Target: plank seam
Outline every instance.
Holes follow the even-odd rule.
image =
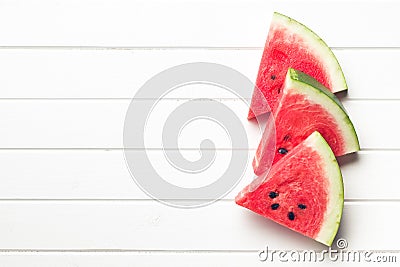
[[[150,250],[128,249],[0,249],[0,257],[2,253],[3,254],[13,253],[17,254],[24,253],[108,253],[112,254],[115,253],[137,253],[141,254],[154,253],[174,253],[181,254],[179,253],[192,254],[197,254],[208,253],[212,254],[225,253],[256,253],[260,250],[222,250],[218,249],[214,250]],[[350,251],[364,252],[369,251],[377,253],[400,253],[400,250],[352,250]],[[294,250],[291,250],[279,250],[282,251],[290,252]],[[324,250],[313,250],[318,253]],[[295,250],[300,252],[304,250]]]
[[[127,203],[137,202],[139,203],[150,202],[163,204],[158,201],[163,201],[163,199],[156,200],[149,198],[139,198],[135,199],[129,198],[0,198],[0,203],[11,202],[54,202],[55,204],[59,203],[70,202],[96,202],[100,203],[105,202],[109,203],[111,202]],[[400,199],[365,199],[361,198],[359,199],[353,198],[349,198],[344,200],[345,204],[360,204],[387,203],[400,203]],[[220,202],[229,203],[235,200],[232,198],[224,198],[216,201]],[[167,199],[174,201],[195,201],[200,199]],[[202,201],[208,199],[201,199]],[[214,200],[213,198],[208,200]]]
[[[90,50],[263,50],[263,47],[255,46],[0,46],[0,50],[19,50],[17,49],[26,50]],[[333,50],[400,50],[400,47],[396,46],[347,46],[349,47],[341,46],[331,46],[330,48]]]

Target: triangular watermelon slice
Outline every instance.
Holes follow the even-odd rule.
[[[359,150],[359,142],[353,125],[344,108],[336,96],[320,83],[310,76],[304,73],[290,68],[287,72],[286,78],[282,87],[278,104],[268,122],[255,156],[253,163],[254,171],[256,175],[260,175],[267,171],[267,167],[274,164],[309,136],[312,132],[317,131],[321,133],[328,143],[336,156],[340,156],[345,154],[354,152]],[[272,135],[269,131],[275,131]],[[276,127],[269,127],[273,124]],[[275,152],[271,150],[275,148]],[[275,146],[271,145],[273,142]]]
[[[344,196],[342,176],[334,154],[325,140],[318,132],[314,132],[304,141],[287,154],[286,158],[274,165],[266,177],[259,177],[239,193],[235,200],[237,204],[249,209],[280,224],[329,246],[331,245],[339,226],[342,213]]]
[[[256,88],[253,93],[248,119],[252,119],[256,116],[261,115],[275,108],[285,76],[286,72],[289,67],[302,71],[313,77],[333,92],[346,90],[347,86],[344,75],[338,62],[335,56],[331,50],[321,38],[304,25],[290,18],[279,13],[275,12],[273,16],[262,57],[256,82]],[[262,102],[264,96],[267,101]],[[266,102],[268,102],[269,107],[266,107]]]

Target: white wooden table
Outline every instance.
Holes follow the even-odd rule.
[[[341,63],[349,85],[348,95],[342,98],[358,132],[362,149],[356,157],[341,160],[345,186],[345,205],[342,224],[338,236],[347,239],[348,249],[392,253],[400,262],[400,173],[400,143],[399,139],[400,111],[399,65],[400,59],[400,4],[395,1],[341,1],[283,0],[279,2],[234,0],[212,1],[178,1],[81,0],[57,1],[0,0],[0,266],[249,266],[271,264],[258,261],[258,251],[266,246],[281,250],[325,249],[321,245],[236,206],[233,199],[242,186],[250,182],[252,170],[248,168],[242,182],[222,200],[206,207],[195,209],[179,209],[166,206],[150,198],[136,186],[126,167],[123,154],[122,133],[125,114],[131,99],[140,86],[158,72],[179,64],[200,61],[224,64],[241,72],[251,79],[255,79],[272,12],[276,10],[297,19],[310,27],[330,45]],[[213,92],[211,96],[238,112],[246,125],[246,109],[240,106],[238,99]],[[189,96],[178,95],[161,101],[161,114],[177,106]],[[203,136],[196,134],[182,143],[187,157],[198,157],[198,147],[190,146]],[[157,161],[162,161],[162,150],[156,139],[149,152]],[[225,159],[230,152],[220,146],[218,154]],[[359,265],[363,263],[334,263],[327,261],[325,265]],[[252,140],[249,149],[253,151],[259,140]],[[369,266],[382,266],[380,262]]]

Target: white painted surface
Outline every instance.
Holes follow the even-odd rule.
[[[0,206],[0,211],[4,218],[0,223],[4,232],[0,241],[0,249],[16,249],[43,250],[54,249],[58,250],[79,249],[122,249],[145,250],[257,250],[267,245],[276,249],[316,249],[323,250],[325,246],[281,226],[249,211],[237,207],[233,201],[221,201],[200,209],[180,209],[166,206],[154,201],[81,201],[38,201],[31,203],[16,201],[3,201]],[[337,238],[345,237],[349,244],[348,248],[356,250],[390,250],[398,244],[400,233],[394,230],[398,224],[397,220],[391,220],[394,210],[398,207],[398,203],[376,202],[345,202],[342,224]],[[379,227],[379,231],[370,231],[372,225]],[[376,242],[370,244],[371,239]]]
[[[218,203],[199,209],[179,209],[167,207],[149,198],[134,183],[125,165],[122,147],[122,130],[124,117],[131,98],[144,82],[162,70],[178,64],[199,61],[220,63],[238,70],[251,80],[255,78],[272,11],[277,10],[299,20],[312,28],[332,47],[344,70],[350,90],[342,99],[358,131],[362,150],[359,154],[340,159],[345,183],[345,208],[339,237],[347,238],[349,249],[393,252],[400,262],[398,214],[400,208],[399,177],[400,144],[399,139],[400,90],[397,81],[400,52],[400,36],[398,32],[400,3],[393,1],[336,1],[288,0],[271,2],[258,0],[212,1],[138,1],[118,0],[54,1],[0,0],[0,266],[161,266],[254,266],[268,264],[257,261],[257,251],[267,245],[274,249],[325,249],[316,243],[234,205],[233,198],[243,185],[251,180],[251,167],[247,168],[241,184]],[[158,165],[159,172],[180,179],[165,163],[159,137],[164,115],[186,100],[181,98],[210,97],[224,103],[242,119],[251,137],[250,152],[254,152],[260,134],[245,120],[246,110],[241,101],[223,91],[204,91],[200,94],[193,91],[170,94],[168,99],[161,101],[147,138],[148,153]],[[189,130],[179,143],[188,159],[199,157],[198,142],[208,134],[214,137],[219,157],[208,176],[217,176],[231,154],[224,137],[207,127],[207,131]],[[323,265],[340,265],[327,261]],[[361,265],[346,262],[345,266]],[[383,266],[375,262],[372,266]]]
[[[24,150],[0,150],[0,161],[2,165],[0,172],[2,183],[0,190],[1,199],[127,199],[131,200],[138,199],[150,199],[135,184],[126,167],[122,150],[35,150]],[[350,200],[400,200],[398,190],[400,151],[362,151],[355,155],[351,155],[340,158],[345,186],[345,199]],[[157,165],[157,170],[164,176],[170,177],[177,172],[166,165],[160,163],[165,161],[162,151],[158,150],[152,150],[147,152]],[[233,200],[240,188],[252,180],[252,168],[248,165],[240,185],[225,198]],[[217,152],[223,160],[221,160],[221,165],[226,163],[229,158],[230,151],[221,150]],[[189,158],[199,157],[199,150],[184,150],[183,154]],[[213,168],[205,174],[204,178],[215,176],[221,170]],[[251,152],[248,160],[253,160]]]
[[[263,47],[251,48],[233,49],[211,49],[201,48],[185,49],[181,48],[167,49],[142,49],[138,48],[124,49],[94,49],[46,48],[37,49],[15,48],[0,49],[0,70],[2,74],[0,78],[0,98],[49,98],[53,99],[66,98],[132,98],[140,87],[155,74],[173,66],[186,63],[199,61],[219,63],[238,70],[253,81],[257,75],[258,67]],[[339,61],[345,73],[349,88],[347,99],[400,99],[400,90],[396,90],[398,84],[397,75],[397,64],[400,60],[400,49],[378,49],[374,48],[360,49],[332,48]],[[217,92],[209,91],[206,96],[220,98],[232,98],[227,92]],[[195,96],[193,91],[186,93],[182,92],[174,97],[191,97]]]
[[[4,128],[0,132],[0,147],[7,148],[122,148],[124,119],[131,100],[85,100],[0,100],[2,107],[0,111],[0,124]],[[391,134],[397,132],[399,122],[400,106],[400,100],[350,100],[344,99],[343,103],[349,114],[358,133],[362,149],[400,149],[400,140],[390,138]],[[151,112],[146,129],[146,148],[158,149],[162,147],[161,140],[163,125],[169,113],[188,100],[167,99],[158,101],[157,111]],[[216,100],[222,102],[239,117],[246,131],[249,141],[249,148],[256,149],[261,135],[260,129],[256,127],[243,116],[248,110],[242,100],[234,99]],[[217,125],[206,132],[188,128],[187,138],[180,140],[180,148],[198,148],[199,141],[195,143],[203,135],[211,135],[217,131]],[[229,148],[225,135],[219,134],[211,137],[215,141],[217,148]],[[155,100],[136,100],[153,102]]]
[[[214,267],[225,266],[232,266],[236,267],[247,266],[288,266],[288,262],[280,262],[275,260],[273,263],[259,261],[256,256],[256,252],[176,252],[128,252],[82,252],[78,253],[70,252],[60,254],[59,252],[45,252],[7,253],[3,258],[4,265],[12,267],[21,266],[29,262],[30,266],[53,267],[55,261],[59,267],[88,266],[103,267],[108,266],[125,267],[136,266],[139,262],[141,266],[156,266],[172,264],[175,266],[184,267],[188,265],[197,267],[210,266]],[[319,262],[311,262],[306,264],[309,266],[365,266],[366,262],[352,262],[351,264],[335,263],[326,264]],[[397,263],[368,262],[368,266],[376,267],[379,266],[395,266]],[[393,253],[378,253],[373,257],[393,256]]]
[[[20,0],[16,1],[3,1],[0,15],[1,35],[0,42],[5,46],[135,46],[145,47],[164,46],[227,47],[259,47],[264,45],[272,10],[279,11],[300,20],[311,27],[324,38],[326,42],[335,47],[397,47],[400,43],[400,36],[393,33],[390,28],[399,24],[396,0],[376,1],[354,0],[350,2],[343,0],[318,1],[314,0],[297,1],[293,0],[280,1],[236,0],[210,1],[167,1],[157,0],[147,4],[147,0],[133,1],[125,0],[107,1],[103,0],[99,1],[88,0],[83,3],[79,0],[65,1],[44,0],[37,2]]]

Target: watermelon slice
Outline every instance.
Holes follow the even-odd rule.
[[[335,56],[325,42],[307,27],[292,19],[279,13],[275,12],[273,16],[262,57],[256,82],[256,87],[253,93],[248,119],[252,119],[256,116],[261,115],[275,108],[285,76],[286,72],[289,67],[302,71],[313,77],[333,92],[346,90],[347,86],[343,72]],[[264,96],[270,107],[266,107],[265,101],[261,101]]]
[[[326,245],[330,246],[338,230],[342,213],[344,196],[342,175],[334,155],[328,144],[318,132],[314,132],[304,141],[287,154],[286,158],[274,165],[266,177],[260,176],[241,191],[235,199],[236,203],[276,222]]]
[[[336,96],[320,83],[310,76],[302,72],[290,68],[287,72],[286,78],[280,94],[279,104],[273,112],[265,130],[253,161],[253,166],[255,174],[259,176],[266,171],[266,167],[274,164],[315,131],[319,131],[328,143],[336,156],[340,156],[345,154],[354,152],[359,150],[359,142],[353,125],[344,108]],[[273,122],[275,126],[275,138],[271,138],[270,130],[274,127],[269,127]],[[271,148],[271,143],[275,143],[275,147]]]

